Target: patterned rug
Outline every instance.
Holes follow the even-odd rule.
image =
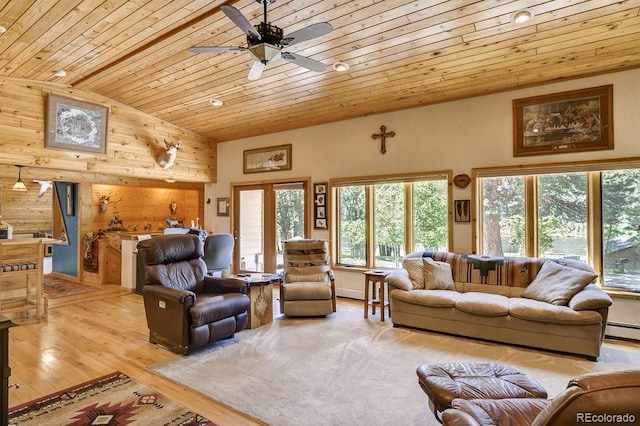
[[[148,425],[215,426],[215,424],[207,419],[170,400],[163,395],[137,382],[120,372],[116,372],[103,377],[9,409],[9,425],[75,425],[127,425],[131,424]]]
[[[44,292],[48,297],[50,299],[54,299],[62,297],[77,295],[102,290],[99,288],[75,282],[59,277],[48,274],[44,276]]]

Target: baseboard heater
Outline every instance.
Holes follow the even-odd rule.
[[[631,339],[636,340],[640,340],[640,325],[633,324],[612,322],[608,322],[605,332],[605,335],[611,337],[617,337]]]

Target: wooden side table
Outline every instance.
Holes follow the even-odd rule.
[[[392,271],[372,270],[364,271],[365,278],[364,299],[364,318],[368,318],[369,305],[372,307],[372,314],[376,315],[376,307],[380,307],[380,318],[383,323],[385,320],[385,307],[388,307],[389,313],[389,317],[391,317],[391,308],[389,302],[385,300],[385,292],[384,285],[386,277]],[[378,291],[379,297],[376,297],[377,286],[379,282],[380,286]],[[371,299],[369,299],[369,292],[371,289]]]
[[[281,281],[281,276],[274,274],[241,274],[232,277],[244,280],[248,288],[247,294],[250,299],[250,305],[248,311],[248,317],[247,328],[250,329],[259,327],[273,322],[273,284]]]

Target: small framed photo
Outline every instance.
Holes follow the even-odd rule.
[[[327,222],[327,185],[326,181],[321,183],[314,183],[314,229],[328,229]]]
[[[230,199],[228,198],[217,198],[217,216],[229,216],[229,209]]]
[[[470,200],[454,200],[454,218],[455,222],[470,222]]]

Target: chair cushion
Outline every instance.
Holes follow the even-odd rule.
[[[331,299],[331,289],[330,284],[322,282],[296,282],[294,283],[290,283],[282,284],[284,300],[288,301],[297,300],[322,300]]]
[[[211,294],[204,293],[197,296],[196,303],[191,307],[190,312],[192,319],[192,327],[198,327],[202,325],[207,324],[229,317],[234,316],[243,312],[247,311],[250,305],[250,299],[245,295],[241,293]]]

